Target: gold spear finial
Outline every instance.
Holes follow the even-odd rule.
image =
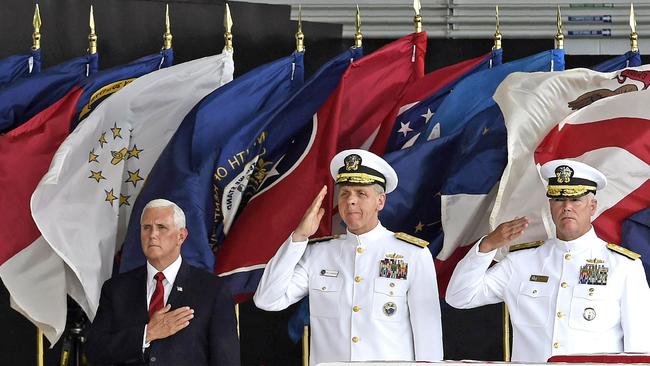
[[[228,51],[233,51],[233,39],[232,30],[233,22],[228,2],[226,4],[224,16],[224,25],[225,29],[224,36],[225,46],[224,48]]]
[[[358,48],[362,47],[362,40],[363,36],[361,30],[361,21],[360,12],[358,4],[356,6],[355,28],[354,43],[354,48]]]
[[[165,25],[165,32],[163,35],[163,49],[171,49],[172,47],[172,43],[173,35],[171,34],[171,30],[169,12],[169,4],[166,4]]]
[[[631,50],[634,52],[638,52],[639,51],[638,46],[638,35],[636,31],[636,22],[633,5],[631,2],[630,7],[630,11],[629,22],[631,30],[630,37]]]
[[[563,49],[564,43],[564,36],[562,26],[562,19],[559,5],[557,5],[556,25],[557,31],[556,35],[555,36],[555,48],[558,49]]]
[[[90,16],[89,21],[90,33],[88,37],[89,44],[88,53],[91,54],[96,54],[97,52],[97,42],[98,38],[95,32],[95,23],[94,18],[93,7],[91,4],[90,11]]]
[[[496,21],[494,37],[494,41],[493,50],[497,50],[502,48],[502,35],[500,31],[500,30],[499,8],[497,4],[496,6],[495,15]]]
[[[302,31],[302,16],[301,5],[299,5],[298,29],[298,30],[295,35],[296,43],[296,51],[299,52],[303,52],[305,51],[304,42],[304,35]]]
[[[35,5],[35,9],[33,17],[33,27],[34,31],[32,37],[33,39],[32,50],[36,50],[40,49],[40,41],[41,39],[40,28],[42,24],[40,14],[38,3]]]
[[[420,0],[414,0],[413,5],[413,6],[415,13],[414,20],[415,32],[418,33],[422,32],[422,18],[420,14],[421,5]]]

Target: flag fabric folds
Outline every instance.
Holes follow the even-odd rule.
[[[183,209],[189,234],[182,247],[182,257],[191,264],[212,272],[214,268],[214,255],[210,245],[214,219],[213,178],[216,166],[222,178],[214,183],[219,185],[222,192],[225,185],[221,181],[242,183],[238,177],[243,171],[248,173],[247,162],[258,160],[252,154],[258,138],[263,138],[265,131],[263,124],[268,120],[270,112],[276,110],[303,82],[303,52],[296,53],[259,67],[237,78],[230,83],[206,96],[185,118],[149,174],[148,182],[135,201],[125,242],[122,248],[120,270],[124,272],[145,264],[146,260],[142,252],[140,241],[140,215],[146,203],[155,198],[164,198],[173,201]],[[218,201],[237,207],[231,196]]]
[[[472,74],[501,64],[502,49],[489,52],[482,56],[442,68],[431,72],[411,84],[400,101],[397,115],[390,115],[387,123],[383,123],[377,137],[370,150],[381,155],[386,152],[394,151],[411,146],[414,142],[427,127],[428,122],[435,113],[438,106],[451,91],[459,81]]]
[[[627,68],[633,67],[637,67],[642,65],[641,54],[637,51],[629,51],[624,54],[620,56],[615,57],[605,61],[590,68],[594,71],[603,72],[611,72]]]
[[[61,282],[49,284],[65,290],[82,308],[90,319],[94,318],[101,285],[111,275],[115,244],[115,234],[126,215],[132,192],[140,188],[146,173],[155,160],[156,150],[160,151],[185,113],[203,96],[232,77],[232,59],[230,53],[159,70],[137,79],[103,102],[69,135],[57,151],[47,172],[32,195],[31,208],[33,217],[42,235],[43,250],[55,253],[59,262],[52,272],[63,273]],[[159,54],[151,63],[153,71],[165,63]],[[147,135],[152,124],[160,128],[158,135]],[[129,169],[136,164],[141,170]]]
[[[383,157],[395,168],[400,180],[398,188],[392,193],[380,215],[383,223],[394,231],[403,231],[430,241],[429,248],[436,259],[436,267],[440,295],[444,296],[446,284],[456,263],[449,256],[460,257],[453,252],[462,244],[470,244],[460,237],[480,227],[481,220],[487,222],[485,206],[490,204],[491,198],[488,194],[496,184],[505,165],[506,155],[505,126],[499,109],[492,100],[492,92],[509,73],[517,71],[549,71],[553,67],[563,65],[563,53],[559,50],[551,50],[474,73],[458,83],[451,94],[440,103],[439,99],[431,98],[433,104],[428,110],[435,113],[428,125],[430,129],[432,122],[439,125],[427,138],[420,137],[413,146],[388,153]],[[458,210],[458,202],[468,198],[472,199]],[[445,205],[446,199],[456,200],[453,205]]]
[[[622,234],[621,245],[631,250],[641,254],[641,260],[643,264],[647,280],[650,284],[650,208],[646,208],[637,212],[625,219],[622,225]]]
[[[1,184],[7,187],[7,194],[0,197],[0,231],[14,233],[4,239],[0,256],[0,275],[11,296],[12,306],[41,328],[52,343],[59,337],[64,328],[67,306],[64,269],[62,261],[49,247],[40,234],[30,214],[30,198],[41,178],[45,174],[58,147],[68,135],[82,107],[91,110],[103,99],[97,98],[91,101],[87,96],[108,95],[122,87],[127,81],[159,68],[164,55],[155,54],[126,65],[101,72],[83,81],[66,95],[23,124],[0,137],[0,169],[9,173],[0,177]]]
[[[424,56],[426,33],[415,33],[393,42],[365,57],[352,62],[334,91],[314,115],[300,116],[305,129],[295,139],[293,145],[273,162],[281,162],[274,167],[279,173],[273,181],[263,184],[244,208],[228,233],[217,258],[217,274],[230,275],[248,273],[248,291],[253,290],[259,278],[252,271],[257,269],[257,275],[298,223],[305,210],[323,185],[329,185],[329,194],[323,205],[326,211],[316,236],[341,231],[341,227],[335,218],[336,226],[332,225],[332,209],[333,199],[336,195],[328,167],[331,159],[337,152],[348,148],[369,147],[382,122],[397,106],[398,100],[394,97],[402,95],[409,84],[423,75],[423,63],[417,60]],[[244,260],[240,259],[242,253],[253,253]]]
[[[31,54],[20,55],[16,55],[0,60],[0,89],[10,84],[17,79],[34,74],[40,73],[41,63],[41,54],[40,49],[32,50]]]
[[[633,213],[650,205],[650,174],[648,146],[650,110],[647,106],[648,91],[642,90],[647,83],[644,78],[647,67],[608,73],[599,73],[584,69],[577,69],[555,74],[512,75],[499,88],[494,98],[503,110],[508,134],[508,164],[503,172],[490,222],[493,227],[516,216],[527,216],[530,222],[521,242],[543,239],[553,236],[555,231],[549,211],[543,183],[538,172],[538,166],[547,161],[560,158],[572,158],[594,166],[608,177],[608,186],[597,194],[598,208],[593,224],[600,238],[619,244],[621,237],[621,225],[624,219]]]
[[[98,55],[94,54],[73,59],[48,69],[29,78],[23,78],[0,90],[0,133],[4,133],[24,123],[64,96],[76,85],[97,71]]]

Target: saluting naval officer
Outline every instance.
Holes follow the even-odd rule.
[[[650,352],[650,310],[650,291],[638,254],[598,238],[591,224],[591,218],[597,210],[596,191],[606,187],[606,178],[601,172],[583,163],[569,160],[555,160],[542,165],[540,173],[546,181],[551,215],[556,228],[556,236],[543,241],[510,246],[510,253],[499,263],[488,269],[498,248],[509,245],[520,236],[528,225],[528,220],[524,217],[501,224],[491,233],[477,242],[455,269],[446,292],[446,301],[456,308],[469,308],[505,301],[510,312],[513,329],[512,361],[544,362],[553,355],[584,353]]]
[[[254,297],[255,304],[262,309],[272,311],[281,310],[309,295],[311,335],[310,365],[314,365],[322,362],[380,360],[441,360],[443,355],[440,309],[434,264],[426,242],[405,234],[393,233],[381,225],[377,216],[385,205],[386,195],[397,187],[397,175],[390,165],[380,157],[367,151],[354,149],[340,152],[331,160],[330,171],[338,186],[338,210],[347,227],[347,234],[328,240],[308,242],[308,238],[316,232],[324,212],[321,205],[327,192],[326,185],[321,189],[297,227],[267,265]]]

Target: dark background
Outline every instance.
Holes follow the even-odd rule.
[[[223,20],[224,2],[215,0],[104,0],[95,2],[95,18],[101,69],[125,63],[160,49],[164,30],[164,5],[169,2],[176,63],[219,53],[223,47]],[[240,75],[262,64],[291,53],[295,47],[296,22],[290,21],[290,6],[231,2],[230,6],[234,22],[235,74]],[[502,304],[464,311],[452,309],[443,302],[442,306],[445,359],[460,359],[501,360],[503,356],[502,333]],[[301,345],[292,343],[287,336],[287,321],[294,308],[278,313],[262,312],[249,301],[240,305],[240,322],[242,361],[244,365],[301,365]],[[43,69],[87,52],[89,0],[45,0],[39,2],[43,24],[41,28]],[[0,288],[0,365],[36,365],[36,327],[9,307],[9,296],[3,284]],[[22,0],[3,0],[0,9],[0,59],[13,54],[30,52],[34,2]],[[352,39],[341,39],[341,25],[303,22],[307,50],[305,60],[307,77],[326,61],[353,44]],[[427,71],[481,55],[489,51],[493,43],[491,39],[428,39]],[[503,40],[504,62],[533,54],[553,47],[553,39],[535,40],[526,39],[510,40]],[[567,55],[566,68],[588,67],[604,60],[610,56],[579,56]],[[52,349],[46,349],[45,365],[59,365],[62,340]],[[367,55],[392,40],[384,39],[363,39],[364,49]],[[78,316],[72,305],[67,324],[71,325]],[[355,16],[352,4],[349,16]]]

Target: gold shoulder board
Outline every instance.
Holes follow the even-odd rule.
[[[326,236],[315,238],[309,239],[308,244],[311,244],[323,242],[339,238],[339,235],[333,235],[331,236]]]
[[[397,232],[395,233],[394,234],[395,238],[417,246],[423,248],[427,247],[429,244],[429,242],[425,240],[418,238],[403,232]]]
[[[536,248],[544,244],[544,240],[539,240],[541,241],[537,241],[519,244],[513,245],[509,247],[509,252],[513,252],[526,249],[535,248]]]
[[[641,255],[628,249],[612,243],[610,243],[606,245],[608,249],[622,255],[627,257],[633,260],[640,259]]]

